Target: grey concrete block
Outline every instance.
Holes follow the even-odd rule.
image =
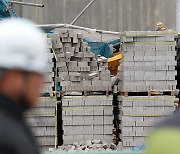
[[[123,138],[124,136],[128,137],[131,137],[136,135],[136,132],[134,131],[123,131],[122,134]]]

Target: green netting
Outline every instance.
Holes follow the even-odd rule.
[[[89,43],[87,44],[91,47],[91,51],[95,54],[95,56],[99,55],[103,56],[107,58],[110,58],[112,53],[111,52],[109,45],[115,45],[119,43],[120,43],[120,39],[111,41],[109,42],[95,42],[89,41],[85,39],[83,40],[87,43]]]

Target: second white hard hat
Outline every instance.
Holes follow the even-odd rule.
[[[47,49],[46,48],[46,43],[44,40],[43,34],[41,30],[37,28],[34,24],[26,20],[22,19],[17,19],[12,18],[14,19],[7,19],[0,21],[0,68],[11,69],[17,69],[19,70],[32,72],[43,73],[46,67],[47,61],[46,55],[45,53]]]

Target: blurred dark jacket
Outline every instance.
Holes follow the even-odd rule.
[[[12,100],[1,94],[0,95],[0,154],[39,154],[39,151],[35,140],[31,132],[27,126],[25,121],[23,118],[23,114],[25,110],[21,105],[17,103],[12,101]]]

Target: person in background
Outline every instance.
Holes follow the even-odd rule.
[[[166,31],[167,30],[166,26],[165,28],[162,22],[158,22],[157,25],[156,31]]]
[[[25,111],[35,106],[37,101],[37,95],[40,91],[43,80],[43,73],[46,67],[46,58],[45,54],[46,48],[46,44],[44,40],[43,35],[40,29],[36,28],[34,24],[26,20],[17,18],[15,19],[7,19],[0,21],[0,154],[39,154],[39,150],[36,142],[29,128],[26,124],[24,118],[23,120],[23,115]]]

